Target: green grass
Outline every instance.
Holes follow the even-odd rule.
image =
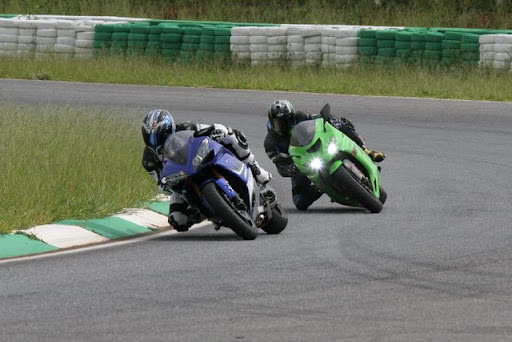
[[[158,59],[132,58],[123,59],[106,56],[91,60],[66,59],[60,60],[12,59],[0,64],[0,78],[57,80],[168,86],[209,87],[233,89],[257,89],[275,91],[300,91],[305,92],[418,97],[508,101],[512,101],[512,76],[508,71],[480,70],[475,66],[467,67],[461,66],[449,67],[445,66],[409,65],[400,64],[384,66],[372,65],[362,65],[347,69],[312,67],[295,68],[285,64],[254,67],[244,63],[222,64],[195,64],[165,63]]]
[[[86,108],[24,106],[1,104],[0,109],[0,155],[2,159],[0,165],[0,186],[2,193],[0,200],[0,233],[6,233],[14,229],[20,229],[70,218],[84,219],[104,216],[149,199],[155,195],[154,184],[142,168],[141,159],[143,144],[140,135],[140,113],[124,114],[114,113],[109,110]]]
[[[82,15],[97,15],[120,16],[161,19],[199,20],[245,22],[314,24],[380,25],[391,26],[450,27],[512,29],[510,18],[512,11],[512,0],[502,0],[501,5],[496,5],[496,0],[438,0],[434,1],[416,0],[382,0],[383,6],[376,6],[373,0],[268,0],[263,2],[258,0],[154,0],[141,2],[137,0],[89,0],[85,1],[65,0],[3,0],[0,4],[0,13]]]

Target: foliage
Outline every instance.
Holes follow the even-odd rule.
[[[107,109],[77,108],[54,106],[25,106],[2,104],[0,108],[0,129],[3,133],[0,137],[0,154],[2,158],[0,165],[0,186],[2,193],[0,200],[0,233],[31,226],[72,218],[87,218],[110,214],[148,199],[155,195],[154,186],[143,170],[140,161],[142,146],[138,124],[140,120],[140,113],[127,114],[113,113]]]
[[[253,0],[150,0],[142,2],[135,0],[85,0],[81,1],[69,0],[4,0],[0,5],[0,13],[83,15],[96,15],[141,17],[159,19],[177,19],[245,22],[313,24],[379,25],[386,26],[448,27],[512,29],[512,23],[509,19],[512,12],[512,0],[434,0],[430,1],[418,0],[380,0],[381,5],[377,5],[375,0],[269,0],[264,2]]]
[[[293,67],[284,61],[276,65],[253,66],[249,63],[224,61],[208,63],[168,63],[157,58],[101,56],[91,60],[77,59],[57,59],[44,60],[34,59],[5,59],[6,63],[0,63],[0,78],[40,79],[43,74],[45,79],[56,80],[170,86],[211,87],[233,89],[256,89],[276,91],[302,91],[306,92],[375,95],[450,98],[484,100],[512,101],[512,78],[508,70],[481,70],[475,65],[448,66],[415,64],[361,65],[346,69],[333,67],[329,68],[318,66]]]

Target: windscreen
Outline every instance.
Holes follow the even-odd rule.
[[[296,146],[303,147],[309,145],[313,139],[315,135],[316,129],[316,120],[307,120],[301,122],[295,126],[292,132],[290,143],[292,146]]]
[[[192,135],[193,131],[185,130],[187,131],[180,131],[173,134],[166,140],[164,147],[164,157],[169,160],[181,165],[186,165],[188,155],[189,139]]]

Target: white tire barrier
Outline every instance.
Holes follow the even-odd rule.
[[[281,35],[279,36],[269,36],[268,39],[268,44],[271,45],[287,45],[288,39],[289,38],[285,35]]]
[[[289,35],[287,38],[287,43],[290,44],[304,44],[304,38],[300,35]]]
[[[230,44],[237,46],[238,45],[249,45],[250,43],[250,37],[249,35],[239,36],[233,36],[233,34],[230,38]]]
[[[54,50],[55,50],[55,53],[62,57],[66,57],[73,56],[75,52],[75,48],[76,36],[77,35],[74,22],[70,20],[57,20],[57,38]]]
[[[251,63],[253,65],[257,65],[268,62],[268,36],[269,32],[266,27],[248,27],[249,39],[249,47]]]
[[[36,24],[35,50],[35,56],[38,58],[45,58],[53,54],[55,50],[54,49],[56,43],[57,33],[56,24],[57,26],[57,20],[49,20],[45,21],[42,21],[36,21],[35,26]]]
[[[18,40],[19,28],[11,21],[7,19],[0,18],[0,56],[5,56],[12,57],[17,55],[18,47]]]
[[[34,53],[35,49],[35,41],[37,28],[36,24],[34,20],[26,20],[18,20],[17,24],[19,28],[18,43],[18,55],[23,56],[30,56]]]
[[[72,56],[75,54],[79,57],[92,57],[94,50],[94,35],[95,25],[106,22],[114,23],[145,21],[148,19],[134,18],[107,17],[63,16],[41,15],[24,15],[12,18],[0,18],[0,56],[5,55],[13,56],[14,55],[29,55],[35,52],[36,56],[41,58],[56,54],[63,57]],[[82,35],[77,39],[79,33]]]
[[[493,34],[489,35],[481,35],[479,39],[479,47],[480,55],[479,66],[481,67],[499,69],[511,69],[512,73],[512,35],[502,34]]]
[[[335,64],[336,48],[336,39],[335,32],[337,29],[333,27],[326,28],[321,28],[320,31],[322,38],[322,44],[321,48],[322,52],[322,66],[330,66]]]
[[[288,43],[287,34],[287,27],[282,27],[277,26],[275,27],[269,27],[267,31],[268,33],[267,35],[268,53],[267,57],[269,61],[276,61],[283,60],[287,58],[287,41]]]
[[[94,54],[94,25],[87,23],[81,23],[77,28],[77,34],[75,44],[75,55],[80,58],[91,58]]]
[[[313,64],[321,64],[327,66],[348,66],[363,62],[363,58],[360,58],[359,33],[360,29],[381,30],[403,30],[403,27],[382,27],[338,25],[280,25],[278,26],[248,26],[232,27],[228,44],[233,58],[250,59],[253,65],[287,59],[294,65]],[[0,56],[5,55],[11,56],[35,53],[39,57],[51,55],[84,57],[88,58],[94,55],[95,47],[95,28],[96,24],[142,21],[147,19],[134,18],[102,17],[28,15],[11,18],[0,18]],[[464,59],[468,55],[467,61],[478,61],[480,66],[504,69],[512,68],[512,34],[480,34],[476,39],[460,44]],[[396,52],[398,57],[398,49],[404,49],[405,39],[397,39]],[[443,58],[453,56],[443,53]],[[403,50],[400,57],[404,56]],[[362,45],[367,51],[366,45]]]
[[[66,45],[74,47],[75,45],[76,38],[74,37],[62,36],[58,36],[56,42],[56,44],[62,45]]]
[[[16,35],[0,35],[0,42],[5,43],[18,43],[18,36]]]
[[[359,47],[358,49],[359,39],[358,37],[359,33],[359,28],[344,28],[339,29],[334,32],[336,45],[335,50],[335,62],[336,66],[344,68],[352,66],[359,62]]]
[[[306,28],[302,31],[301,35],[303,36],[304,40],[305,63],[309,65],[310,64],[318,64],[322,62],[322,37],[319,28]]]
[[[250,33],[248,27],[235,27],[231,29],[230,45],[230,49],[232,53],[233,58],[236,59],[242,60],[251,58],[250,47]]]

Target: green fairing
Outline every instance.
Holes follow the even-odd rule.
[[[295,126],[304,125],[315,125],[314,136],[306,146],[294,146],[293,139],[289,147],[289,152],[299,171],[308,177],[316,186],[330,197],[334,201],[343,205],[358,206],[358,202],[350,198],[350,194],[343,194],[333,188],[326,179],[320,176],[323,170],[326,176],[325,168],[328,167],[328,173],[330,177],[344,162],[339,159],[334,159],[336,153],[340,151],[346,152],[344,159],[348,154],[352,156],[365,168],[361,170],[370,179],[373,189],[373,193],[376,198],[380,198],[380,181],[378,168],[365,152],[351,139],[322,118],[312,120],[304,121]],[[319,158],[322,162],[323,168],[319,170],[314,169],[310,166],[314,158]],[[332,140],[336,146],[336,151],[330,155],[328,152],[328,147]],[[316,151],[309,150],[316,144],[319,139],[321,142],[321,147]]]

